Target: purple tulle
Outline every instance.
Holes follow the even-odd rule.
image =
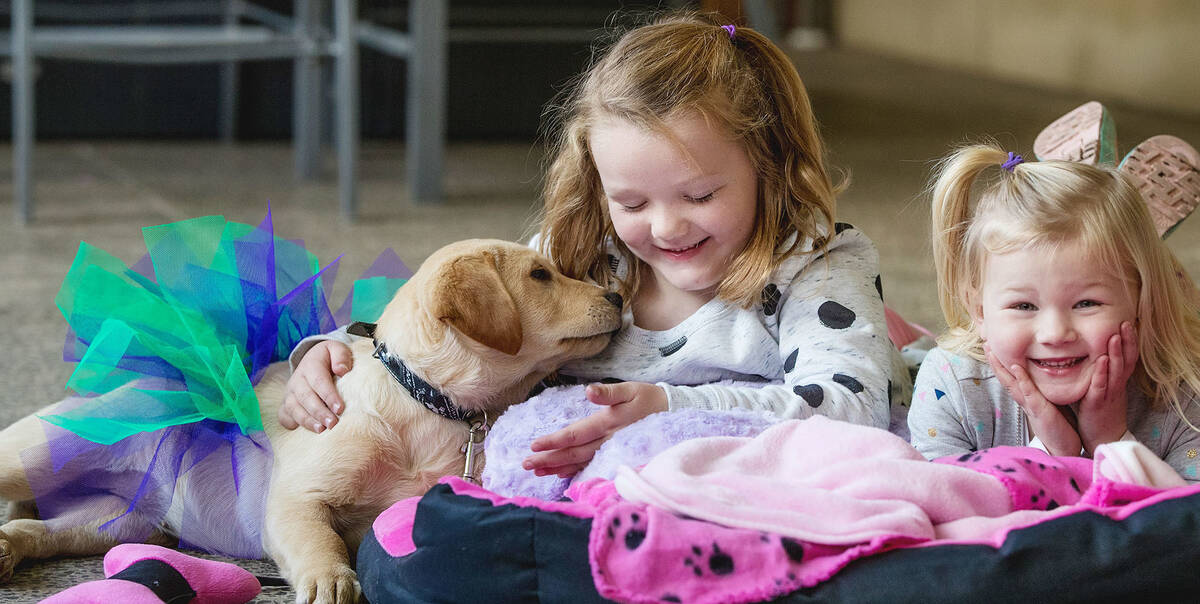
[[[263,510],[271,471],[272,451],[263,429],[209,418],[131,434],[109,445],[95,443],[59,426],[42,420],[46,443],[21,452],[39,514],[51,531],[90,525],[122,542],[143,541],[164,525],[177,527],[181,545],[245,559],[262,557]],[[377,280],[356,302],[351,294],[336,313],[330,310],[329,300],[338,260],[319,270],[316,259],[301,243],[276,236],[269,210],[258,227],[216,221],[187,221],[145,229],[148,254],[122,274],[143,289],[197,313],[217,328],[224,344],[237,346],[250,383],[257,383],[269,364],[286,359],[295,344],[305,337],[331,331],[367,306],[378,309],[412,273],[391,249],[385,250],[362,277]],[[59,403],[47,415],[65,415],[95,401],[95,396],[117,394],[112,405],[131,405],[159,393],[198,392],[186,373],[160,357],[142,354],[132,346],[114,367],[135,377],[108,393],[84,391]],[[85,317],[88,322],[70,326],[63,351],[64,361],[80,363],[92,342],[76,333],[96,334],[95,318]],[[233,246],[213,247],[218,239]]]
[[[272,452],[264,432],[243,433],[232,423],[205,420],[132,435],[111,445],[97,444],[47,422],[41,422],[47,443],[22,451],[22,458],[40,515],[50,532],[84,525],[91,526],[121,542],[143,542],[166,522],[179,527],[180,545],[235,557],[261,558],[264,503],[272,465]],[[69,408],[85,402],[81,396],[59,402],[59,408]],[[139,386],[161,388],[165,385],[141,382]]]

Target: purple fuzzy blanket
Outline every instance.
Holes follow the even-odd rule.
[[[601,407],[588,401],[584,395],[585,385],[551,388],[510,409],[496,421],[485,441],[486,463],[482,478],[484,488],[504,496],[524,496],[557,501],[573,482],[596,478],[614,479],[618,467],[625,465],[636,468],[647,463],[658,453],[680,442],[694,438],[712,436],[755,436],[779,420],[769,413],[744,410],[719,411],[688,409],[653,414],[619,431],[600,448],[590,464],[574,478],[567,479],[550,476],[539,477],[521,467],[522,461],[531,453],[530,445],[536,438],[553,432],[589,415]]]

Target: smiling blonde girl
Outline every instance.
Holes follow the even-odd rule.
[[[1132,185],[1114,169],[1061,161],[1029,162],[992,144],[963,147],[942,161],[933,186],[933,250],[937,268],[939,297],[948,328],[918,372],[909,422],[913,444],[929,458],[998,446],[1034,444],[1058,455],[1089,455],[1098,445],[1117,440],[1139,440],[1188,479],[1199,480],[1200,410],[1200,316],[1179,263],[1158,237],[1143,200]],[[979,198],[972,211],[973,190]]]

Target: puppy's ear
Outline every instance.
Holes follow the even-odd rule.
[[[523,332],[516,304],[502,279],[497,266],[498,259],[491,253],[484,253],[455,260],[444,269],[439,286],[434,290],[432,311],[439,320],[450,325],[466,336],[482,344],[510,355],[515,355],[520,349],[523,339]]]

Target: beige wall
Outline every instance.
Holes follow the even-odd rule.
[[[1105,99],[1117,99],[1190,116],[1200,116],[1200,0],[836,0],[836,32],[842,45],[950,67],[960,68]]]

